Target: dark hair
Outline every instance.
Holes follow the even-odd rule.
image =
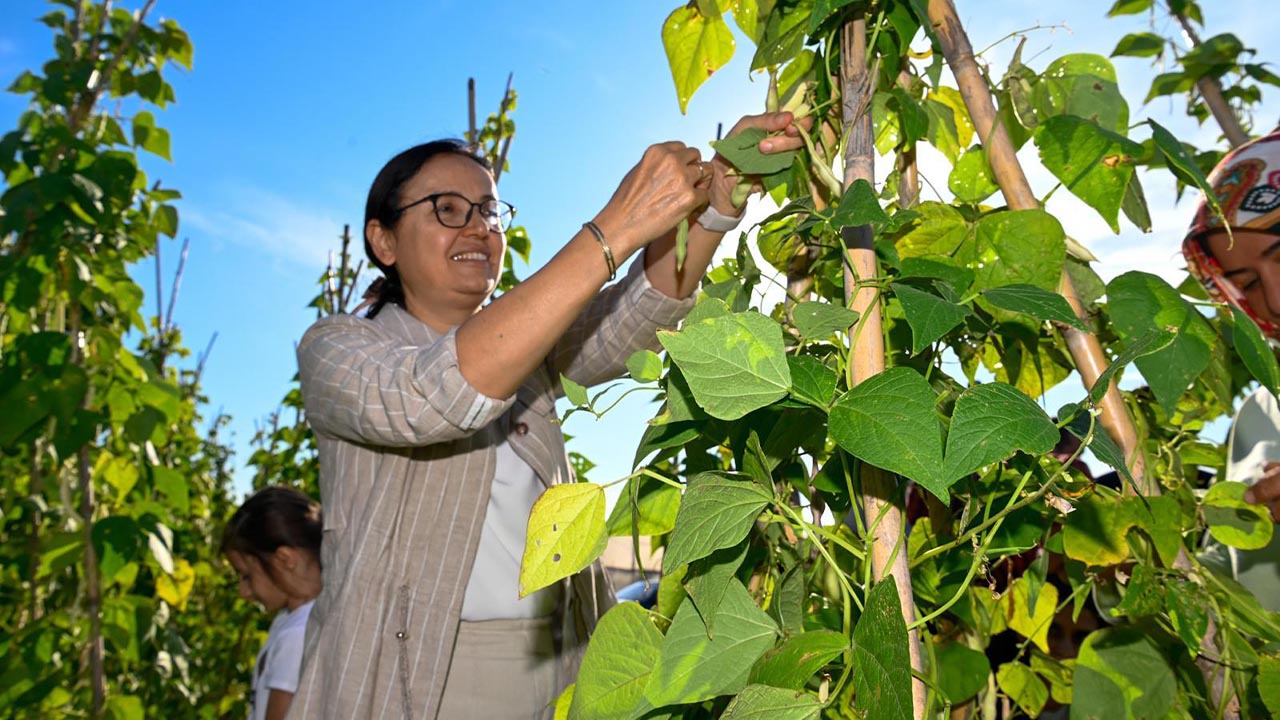
[[[484,158],[473,153],[463,141],[455,139],[439,139],[412,147],[398,154],[386,163],[374,179],[367,198],[365,213],[364,247],[368,260],[381,270],[384,276],[375,282],[365,294],[375,300],[366,317],[374,318],[388,302],[404,307],[405,298],[401,279],[394,265],[387,265],[380,261],[374,252],[368,236],[368,222],[376,220],[387,229],[395,228],[401,214],[398,209],[409,200],[401,196],[402,187],[420,171],[427,162],[438,156],[448,154],[469,158],[487,170],[492,171],[491,164]]]
[[[273,486],[257,492],[235,511],[224,529],[220,548],[223,555],[233,551],[242,555],[255,557],[267,573],[271,574],[270,556],[280,547],[287,546],[309,551],[319,560],[323,529],[321,506],[299,491],[287,487]]]

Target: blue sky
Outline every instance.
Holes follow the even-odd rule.
[[[763,108],[764,84],[747,77],[752,47],[740,37],[734,61],[706,83],[681,116],[660,40],[660,27],[676,2],[402,2],[354,3],[226,0],[218,3],[160,0],[154,13],[178,20],[196,46],[193,73],[170,72],[179,102],[157,116],[173,135],[173,164],[147,161],[150,175],[183,192],[180,236],[191,239],[191,252],[175,317],[190,348],[202,349],[215,331],[220,335],[204,374],[212,411],[229,412],[240,463],[247,457],[254,425],[275,408],[295,370],[293,346],[314,316],[304,307],[345,222],[359,229],[367,186],[382,163],[397,151],[422,140],[462,134],[466,124],[466,79],[476,77],[481,117],[496,107],[509,71],[521,98],[514,116],[518,130],[501,190],[534,240],[534,267],[543,262],[607,201],[616,184],[649,144],[675,138],[707,149],[718,124]],[[1109,53],[1124,33],[1149,29],[1145,16],[1107,20],[1108,2],[960,1],[960,11],[977,49],[1032,26],[1024,61],[1038,69],[1065,52]],[[1115,237],[1094,213],[1059,192],[1051,204],[1072,234],[1099,255],[1104,278],[1136,267],[1178,277],[1177,245],[1192,209],[1173,203],[1172,183],[1162,178],[1145,183],[1156,228],[1149,236],[1128,228]],[[638,394],[602,422],[577,415],[567,426],[574,448],[601,464],[591,479],[604,482],[624,474],[651,406]],[[35,0],[8,0],[0,5],[0,77],[6,84],[23,69],[41,64],[49,56],[49,30],[34,21],[50,7]],[[1270,0],[1205,1],[1207,35],[1234,31],[1265,60],[1280,61],[1280,20]],[[1217,132],[1184,119],[1179,101],[1137,106],[1155,72],[1145,60],[1117,59],[1123,92],[1131,99],[1134,123],[1148,115],[1203,146],[1214,142]],[[945,193],[946,177],[940,157],[923,151],[922,172]],[[9,127],[23,107],[21,97],[0,95],[0,127]],[[985,56],[1000,75],[1016,41],[1005,41]],[[1259,127],[1280,120],[1280,91],[1270,91]],[[162,249],[168,279],[181,244],[169,241]],[[1029,174],[1041,194],[1053,186],[1046,173],[1033,168]],[[154,268],[147,264],[137,275],[150,296]],[[1068,381],[1065,399],[1075,399],[1079,385]]]

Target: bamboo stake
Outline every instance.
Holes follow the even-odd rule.
[[[910,629],[915,623],[915,604],[907,553],[903,495],[894,477],[882,470],[863,464],[861,479],[873,577],[876,582],[891,576],[896,583],[905,623]],[[841,40],[841,76],[843,123],[847,141],[844,157],[844,184],[846,189],[858,180],[874,181],[874,138],[869,105],[875,81],[868,69],[865,19],[859,18],[844,24]],[[850,350],[851,387],[885,370],[885,352],[879,292],[875,287],[859,286],[859,279],[872,279],[878,275],[873,233],[870,225],[842,228],[842,237],[848,258],[844,271],[846,303],[863,317],[857,345]],[[912,676],[913,718],[923,718],[926,706],[926,687],[918,677]],[[912,670],[919,674],[923,669],[918,630],[909,630],[908,646]]]
[[[928,14],[978,135],[986,151],[989,162],[1009,207],[1015,210],[1039,209],[1040,205],[1022,169],[1006,130],[998,121],[988,85],[976,62],[971,45],[951,0],[928,0]],[[1145,460],[1134,425],[1114,380],[1101,403],[1101,424],[1121,448],[1137,483],[1148,494],[1159,494],[1158,484],[1145,478]],[[1065,326],[1060,329],[1086,388],[1092,388],[1109,361],[1096,337],[1091,333]],[[1077,315],[1083,318],[1085,314],[1069,276],[1064,269],[1058,289]]]
[[[81,494],[79,512],[82,523],[82,532],[85,591],[85,609],[90,626],[86,649],[92,698],[89,718],[102,718],[105,703],[106,689],[101,611],[102,599],[101,576],[92,537],[96,501],[91,472],[90,446],[86,443],[76,451],[78,486]],[[77,301],[72,306],[69,332],[71,343],[71,363],[79,366],[84,359],[81,344],[81,317],[83,305]],[[82,400],[82,408],[88,406],[89,398]]]
[[[1218,78],[1204,77],[1197,81],[1197,88],[1230,144],[1235,147],[1245,144],[1249,138],[1238,118],[1223,95],[1222,87]],[[1182,13],[1171,12],[1179,23],[1189,44],[1194,48],[1201,46],[1201,40],[1193,25]]]
[[[982,138],[991,166],[1008,204],[1012,209],[1035,209],[1039,205],[1017,159],[1005,128],[998,122],[988,86],[978,68],[966,33],[958,17],[952,0],[928,0],[928,13],[949,66],[953,72],[978,136]],[[1129,461],[1132,474],[1145,495],[1159,496],[1162,490],[1154,478],[1145,478],[1145,459],[1139,448],[1136,430],[1113,381],[1102,404],[1101,423],[1121,447]],[[1063,327],[1064,338],[1087,388],[1091,388],[1108,362],[1095,335]],[[1207,658],[1216,654],[1216,622],[1210,616],[1208,629],[1201,643],[1201,657],[1198,662],[1210,687],[1211,696],[1217,704],[1225,691],[1223,671]],[[1077,315],[1083,317],[1082,306],[1065,270],[1060,283],[1060,291]],[[1173,566],[1182,571],[1190,570],[1192,565],[1183,547]],[[1223,717],[1238,717],[1238,712],[1233,715],[1228,708]]]

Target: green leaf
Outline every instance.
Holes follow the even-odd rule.
[[[758,144],[768,136],[765,130],[753,127],[742,130],[712,144],[716,151],[740,172],[745,175],[769,175],[789,169],[796,155],[795,151],[766,154],[760,151]]]
[[[685,589],[702,618],[710,636],[714,636],[715,629],[714,624],[715,616],[730,582],[734,577],[746,556],[749,544],[745,539],[737,545],[719,550],[706,557],[691,562],[684,578]]]
[[[1244,495],[1248,487],[1244,482],[1220,481],[1210,487],[1203,500],[1202,511],[1206,522],[1214,537],[1225,545],[1244,550],[1256,550],[1266,547],[1270,542],[1275,528],[1267,507],[1244,502]]]
[[[958,163],[961,152],[967,143],[961,142],[955,111],[948,105],[931,96],[923,102],[923,107],[928,119],[928,131],[927,135],[929,143],[941,152],[953,163]]]
[[[144,706],[141,697],[129,695],[113,695],[107,699],[104,716],[110,720],[144,720]]]
[[[791,394],[793,398],[827,411],[833,399],[837,384],[836,372],[815,357],[807,355],[793,355],[787,357],[792,379],[792,387]]]
[[[590,403],[586,388],[565,376],[561,373],[560,381],[567,400],[576,407],[589,407]]]
[[[1152,327],[1126,345],[1125,349],[1113,360],[1098,378],[1090,390],[1090,401],[1095,404],[1100,403],[1108,388],[1113,377],[1126,366],[1141,357],[1148,356],[1169,346],[1177,337],[1176,333],[1166,331],[1160,328]]]
[[[1142,146],[1116,133],[1106,130],[1096,122],[1072,116],[1049,117],[1037,128],[1034,137],[1043,165],[1074,195],[1099,212],[1114,232],[1119,232],[1119,211],[1134,174],[1138,157],[1142,156]]]
[[[957,642],[951,642],[937,648],[935,669],[938,684],[942,692],[954,706],[966,701],[986,687],[990,673],[990,663],[985,654]]]
[[[751,71],[763,69],[772,65],[782,65],[796,57],[802,50],[810,17],[813,10],[813,0],[798,0],[783,2],[768,2],[767,5],[771,7],[764,21],[764,29],[757,43],[757,50],[751,62]]]
[[[1201,644],[1208,629],[1209,617],[1209,610],[1201,588],[1193,582],[1182,580],[1175,580],[1170,582],[1166,596],[1169,613],[1175,629],[1190,653],[1191,658],[1199,655]]]
[[[1200,314],[1185,302],[1176,291],[1158,276],[1132,270],[1112,280],[1108,287],[1108,303],[1112,319],[1121,336],[1127,339],[1141,337],[1153,329],[1177,332],[1175,339],[1161,350],[1139,357],[1134,361],[1162,407],[1171,412],[1188,387],[1208,367],[1212,347],[1217,344],[1217,335]]]
[[[806,610],[806,602],[809,592],[805,573],[802,567],[796,565],[779,579],[768,612],[785,634],[790,635],[802,632]]]
[[[568,720],[571,706],[576,687],[576,683],[570,683],[560,694],[556,699],[554,706],[554,712],[552,720]]]
[[[673,360],[680,368],[698,404],[711,416],[724,420],[734,420],[784,397],[790,392],[791,382],[781,327],[777,323],[754,310],[701,321],[684,327],[678,332],[659,332],[659,339]]]
[[[637,486],[636,493],[639,518],[637,531],[641,535],[651,536],[669,533],[674,527],[677,514],[681,501],[681,493],[677,488],[648,476],[630,478],[625,488],[609,517],[606,526],[610,536],[631,536],[633,516],[630,502],[632,486]]]
[[[964,294],[973,283],[975,276],[973,272],[967,268],[956,266],[950,262],[925,258],[910,257],[901,259],[899,269],[900,273],[899,277],[903,279],[912,278],[929,278],[941,280],[948,284],[957,294]]]
[[[962,154],[949,175],[948,187],[958,200],[968,203],[980,203],[1000,189],[987,160],[985,151],[981,145],[974,145]]]
[[[934,202],[923,202],[912,209],[921,215],[907,232],[896,240],[895,245],[901,258],[949,256],[956,252],[970,235],[971,227],[960,212],[950,205]]]
[[[1059,294],[1032,285],[1021,284],[993,288],[983,291],[982,295],[992,305],[1010,311],[1029,315],[1041,321],[1050,321],[1070,325],[1082,330],[1088,330],[1087,326],[1077,317],[1065,299]]]
[[[570,720],[630,720],[634,715],[633,711],[643,702],[643,693],[660,655],[663,636],[654,625],[648,612],[635,603],[620,603],[608,611],[600,620],[586,649],[578,675],[568,716]]]
[[[1095,122],[1107,130],[1117,133],[1126,133],[1129,123],[1128,105],[1118,87],[1114,66],[1107,58],[1094,54],[1069,54],[1056,59],[1047,67],[1033,87],[1032,95],[1041,123],[1054,116],[1071,115]]]
[[[835,333],[848,331],[857,321],[859,317],[857,312],[836,304],[819,301],[806,301],[795,304],[792,311],[792,317],[795,327],[806,340],[824,339]]]
[[[1028,665],[1016,661],[1002,664],[997,672],[997,681],[1001,689],[1011,699],[1030,717],[1038,717],[1049,699],[1048,688]]]
[[[1175,673],[1157,644],[1157,640],[1142,628],[1130,626],[1105,629],[1088,634],[1082,646],[1076,664],[1071,715],[1072,720],[1086,720],[1090,718],[1133,718],[1137,720],[1163,719],[1177,704],[1177,685]]]
[[[1101,498],[1096,493],[1076,501],[1076,510],[1066,516],[1063,534],[1063,548],[1066,556],[1093,566],[1106,566],[1118,564],[1128,558],[1129,552],[1126,536],[1129,526],[1127,510],[1118,501]]]
[[[123,516],[111,516],[94,522],[92,530],[92,542],[99,561],[99,569],[104,580],[110,582],[130,563],[138,559],[141,552],[142,533],[136,522],[131,518]]]
[[[1169,169],[1180,181],[1189,186],[1197,188],[1203,193],[1206,201],[1215,212],[1221,216],[1222,212],[1217,199],[1217,195],[1204,173],[1182,143],[1171,133],[1153,120],[1146,120],[1152,129],[1152,138],[1157,148],[1163,157]]]
[[[936,394],[927,381],[915,370],[905,367],[896,367],[867,379],[839,398],[830,412],[829,433],[837,444],[851,454],[868,463],[914,480],[945,500],[949,497],[942,474],[942,442],[938,420],[935,412]]]
[[[980,290],[1017,284],[1029,284],[1051,292],[1057,290],[1066,257],[1065,234],[1058,220],[1042,210],[1000,211],[984,216],[977,224],[971,270],[975,271],[975,287]]]
[[[1148,203],[1140,181],[1136,174],[1130,180],[1121,204],[1121,210],[1134,226],[1147,234],[1152,231],[1152,222]]]
[[[661,358],[655,353],[646,349],[642,349],[631,355],[626,362],[626,366],[631,377],[638,382],[655,382],[661,377],[663,367]]]
[[[572,483],[553,486],[547,489],[535,503],[530,515],[520,574],[520,596],[524,597],[586,567],[604,552],[608,537],[605,529],[604,514],[606,499],[602,487],[593,483]]]
[[[170,148],[170,135],[167,130],[156,126],[154,117],[149,111],[141,111],[133,117],[133,144],[164,159],[171,161]]]
[[[735,546],[745,538],[763,508],[774,498],[756,482],[735,479],[722,473],[708,472],[696,475],[689,479],[688,487],[680,506],[673,533],[663,559],[663,573],[671,573],[681,565],[706,557],[717,550]]]
[[[715,636],[709,638],[706,626],[691,603],[685,603],[677,612],[662,644],[659,660],[645,690],[645,698],[656,707],[697,702],[739,692],[746,686],[749,671],[758,658],[773,646],[777,630],[771,619],[757,606],[744,586],[734,578],[730,583],[714,618]]]
[[[1138,57],[1154,57],[1160,55],[1164,48],[1165,38],[1150,32],[1140,32],[1126,35],[1120,40],[1112,52],[1111,57],[1123,56]]]
[[[891,286],[902,307],[913,336],[912,353],[918,354],[961,323],[971,313],[967,307],[951,302],[931,293],[925,292],[903,283],[892,283]]]
[[[807,683],[816,673],[846,650],[850,649],[850,645],[843,634],[827,630],[816,630],[795,635],[761,657],[751,670],[749,682],[794,690],[803,689]]]
[[[1004,460],[1018,450],[1034,455],[1049,453],[1059,440],[1059,431],[1042,408],[1020,390],[1004,383],[985,383],[970,387],[956,401],[947,441],[943,477],[949,484],[987,465]]]
[[[888,218],[880,204],[875,191],[869,182],[863,179],[858,179],[847,188],[840,200],[830,221],[832,226],[838,228],[860,226],[886,222]]]
[[[105,455],[100,458],[102,478],[115,489],[119,498],[125,498],[138,481],[139,477],[137,466],[131,458]]]
[[[766,685],[749,685],[732,701],[721,718],[725,720],[816,720],[821,716],[822,705],[815,697],[801,690],[788,690]]]
[[[1265,656],[1260,659],[1258,667],[1258,678],[1257,682],[1259,693],[1267,709],[1274,715],[1280,715],[1280,657],[1270,656]]]
[[[1057,608],[1059,597],[1056,585],[1047,585],[1043,587],[1032,605],[1030,596],[1031,582],[1024,576],[1016,581],[1001,599],[1009,629],[1030,640],[1042,651],[1048,653],[1050,649],[1047,636]]]
[[[854,707],[867,720],[908,720],[913,717],[910,664],[907,628],[903,618],[897,587],[891,575],[876,584],[868,594],[863,613],[854,630],[854,676],[855,690]]]
[[[1153,0],[1117,0],[1107,14],[1107,17],[1113,17],[1125,15],[1139,14],[1147,11],[1153,6]]]
[[[189,511],[189,486],[184,476],[179,472],[170,468],[157,466],[151,469],[155,489],[162,495],[178,517],[185,517]]]
[[[732,33],[720,15],[705,17],[693,6],[681,6],[672,12],[665,21],[662,30],[662,39],[677,92],[681,112],[686,113],[688,103],[695,91],[717,70],[728,62],[734,54],[735,44]]]
[[[1237,353],[1252,376],[1276,396],[1280,396],[1280,366],[1268,341],[1248,314],[1232,305],[1233,329],[1233,341]]]

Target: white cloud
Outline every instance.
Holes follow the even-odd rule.
[[[226,198],[212,209],[190,201],[183,210],[183,221],[210,240],[229,243],[313,270],[323,268],[327,262],[329,251],[335,247],[344,223],[337,215],[327,208],[310,207],[293,200],[259,188],[241,187],[225,193]]]

